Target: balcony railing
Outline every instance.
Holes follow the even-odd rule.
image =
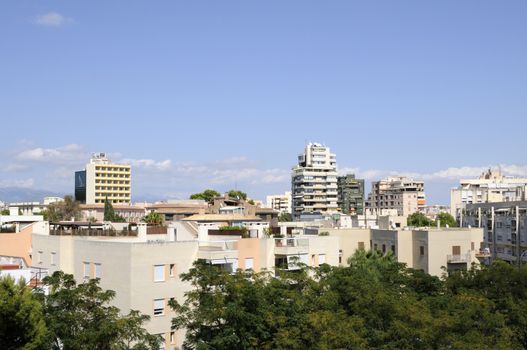
[[[447,262],[450,263],[467,263],[471,261],[470,254],[461,254],[459,255],[447,255]]]

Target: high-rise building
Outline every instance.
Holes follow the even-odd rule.
[[[291,193],[292,192],[288,191],[281,195],[271,195],[267,196],[266,200],[266,204],[268,208],[271,208],[280,212],[281,213],[291,213],[292,209],[292,200]]]
[[[349,214],[357,214],[362,215],[364,212],[364,179],[356,179],[354,174],[348,174],[344,176],[340,176],[337,178],[338,194],[338,204],[340,208],[342,213]]]
[[[371,211],[380,213],[386,209],[396,209],[399,216],[407,216],[415,212],[424,210],[426,203],[424,188],[424,182],[415,180],[402,176],[395,176],[372,183],[372,190],[366,202],[366,208]]]
[[[459,217],[461,209],[465,208],[469,204],[506,202],[526,200],[525,195],[527,184],[527,178],[522,178],[508,177],[503,175],[500,170],[494,170],[490,169],[485,172],[477,179],[464,179],[460,180],[460,186],[451,190],[451,203],[450,207],[451,213],[454,217]]]
[[[75,172],[75,199],[86,204],[91,204],[104,203],[106,199],[112,203],[131,203],[131,166],[123,164],[114,164],[107,158],[105,153],[97,153],[92,156],[89,164],[87,164],[85,170]]]
[[[337,179],[336,158],[335,154],[330,153],[329,147],[316,143],[309,143],[305,148],[304,152],[298,156],[298,163],[292,170],[292,213],[294,219],[299,219],[301,215],[310,214],[322,214],[337,211],[338,206],[337,201]]]

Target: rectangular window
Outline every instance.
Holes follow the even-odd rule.
[[[170,332],[170,344],[175,344],[175,332],[171,331],[173,332]]]
[[[252,258],[245,258],[245,270],[252,269],[254,269],[254,258],[250,257]]]
[[[475,242],[471,242],[471,250],[474,251],[475,249]]]
[[[363,250],[365,249],[365,245],[364,242],[358,242],[358,248],[359,250]]]
[[[83,262],[83,277],[86,278],[90,278],[90,263],[88,262]]]
[[[452,246],[452,255],[461,255],[461,253],[460,246]]]
[[[43,251],[38,251],[37,256],[37,260],[39,264],[42,264],[43,261],[42,260]]]
[[[95,263],[94,266],[95,278],[102,278],[102,265],[99,263]]]
[[[391,250],[395,255],[396,253],[396,246],[395,245],[391,245]]]
[[[326,255],[324,254],[319,254],[319,265],[327,263],[326,262]]]
[[[376,244],[373,245],[374,249],[374,250],[378,250],[378,245]]]
[[[170,277],[174,277],[176,272],[175,271],[175,264],[170,264],[169,267],[169,273]]]
[[[424,246],[420,246],[420,255],[423,256],[425,255],[425,248]]]
[[[384,243],[382,246],[382,253],[386,253],[386,246]]]
[[[165,281],[165,265],[155,265],[154,268],[154,281],[157,282],[161,282]]]
[[[56,253],[54,252],[52,252],[50,258],[50,264],[53,266],[57,265],[56,264]]]
[[[154,316],[162,316],[164,315],[165,305],[165,300],[163,299],[155,299],[154,302]]]

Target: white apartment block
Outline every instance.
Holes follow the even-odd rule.
[[[298,219],[302,214],[319,213],[323,214],[337,211],[338,207],[337,175],[336,155],[331,153],[329,147],[316,143],[309,143],[305,148],[304,152],[298,156],[298,163],[292,170],[292,213],[294,218]]]
[[[459,217],[461,209],[465,208],[468,204],[489,203],[517,201],[525,200],[525,194],[527,187],[527,178],[522,178],[508,177],[503,175],[500,170],[495,170],[489,169],[476,179],[462,179],[458,188],[451,189],[450,213],[455,217]]]
[[[394,176],[372,183],[372,190],[366,202],[366,207],[369,212],[376,212],[388,209],[396,209],[399,216],[407,216],[418,211],[422,211],[426,204],[426,200],[423,181],[418,181],[402,176]]]
[[[266,197],[266,206],[273,209],[278,211],[281,213],[292,213],[292,198],[291,193],[292,192],[288,191],[281,195],[270,195]]]
[[[85,170],[75,172],[75,198],[81,202],[87,204],[95,204],[104,203],[107,198],[112,203],[131,203],[131,166],[126,164],[115,164],[110,161],[104,153],[97,153],[92,156],[89,164],[87,164]]]
[[[475,227],[482,228],[484,232],[484,245],[489,259],[493,260],[497,259],[504,260],[510,263],[517,264],[522,264],[527,262],[527,201],[515,201],[511,202],[483,203],[466,204],[466,207],[460,211],[460,226],[467,227]]]

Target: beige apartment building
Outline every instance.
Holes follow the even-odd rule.
[[[460,180],[460,186],[451,190],[451,194],[450,211],[452,216],[459,218],[461,210],[470,204],[491,203],[504,202],[521,201],[526,200],[527,178],[520,178],[504,176],[500,170],[487,169],[489,170],[483,173],[476,179],[464,179]]]
[[[98,153],[93,155],[89,162],[86,166],[85,170],[75,172],[75,199],[85,204],[97,204],[104,203],[107,198],[113,204],[127,203],[131,203],[131,166],[126,164],[114,164],[107,158],[105,153]]]
[[[399,216],[407,216],[418,211],[422,211],[426,204],[426,200],[423,181],[418,181],[402,176],[394,176],[372,183],[372,190],[366,202],[366,209],[370,212],[378,212],[389,209],[396,209]]]
[[[455,228],[447,229],[442,228],[438,229],[418,230],[403,229],[395,230],[361,229],[329,229],[330,236],[335,236],[339,237],[340,257],[340,262],[345,265],[348,259],[359,249],[372,250],[377,250],[383,253],[392,252],[399,262],[405,263],[408,267],[420,270],[435,276],[441,276],[445,271],[464,270],[469,269],[472,263],[479,263],[478,256],[483,243],[483,230],[476,228],[472,229],[466,228]]]
[[[283,194],[279,195],[270,195],[266,197],[266,206],[275,210],[281,213],[287,213],[291,214],[292,210],[292,198],[291,193],[292,192],[288,191]]]

